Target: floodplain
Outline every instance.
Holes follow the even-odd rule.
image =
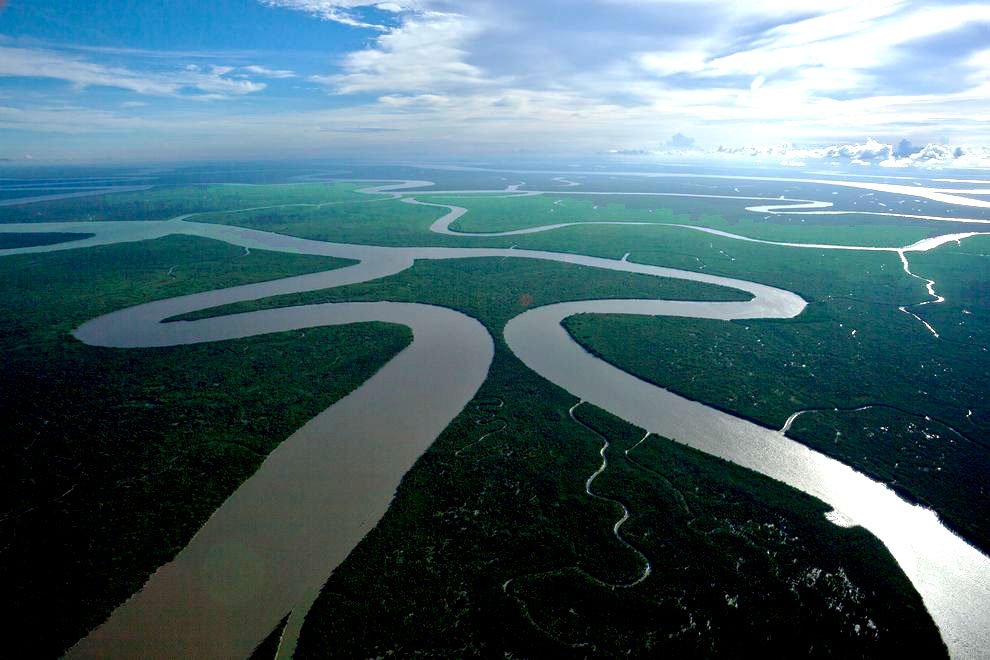
[[[578,651],[587,655],[721,655],[741,645],[768,654],[873,656],[896,652],[965,654],[987,648],[980,618],[965,622],[871,530],[797,487],[633,425],[536,373],[504,337],[509,322],[532,310],[570,301],[665,301],[689,305],[756,305],[764,287],[792,306],[734,320],[646,314],[584,313],[563,319],[564,329],[587,353],[647,383],[764,429],[893,490],[907,511],[922,504],[960,545],[975,573],[961,576],[967,607],[988,608],[987,478],[990,474],[986,281],[990,215],[985,208],[924,197],[935,185],[921,179],[909,194],[767,173],[631,174],[458,171],[405,166],[269,175],[264,182],[230,179],[221,172],[177,173],[148,189],[28,202],[0,207],[0,308],[5,356],[0,410],[12,422],[5,446],[2,566],[17,608],[5,623],[15,649],[56,656],[84,640],[161,567],[174,559],[237,491],[264,473],[276,447],[309,420],[352,393],[417,340],[402,323],[362,322],[141,347],[139,324],[133,348],[90,345],[77,329],[106,315],[218,290],[246,293],[161,320],[162,331],[317,306],[387,303],[429,305],[475,320],[492,340],[491,363],[443,432],[403,469],[388,510],[341,562],[326,564],[313,599],[267,616],[271,624],[243,633],[249,650],[285,626],[299,655],[539,655]],[[249,287],[326,271],[347,272],[395,254],[376,277],[258,297]],[[918,249],[918,241],[951,234],[963,237]],[[329,244],[320,256],[306,253],[313,240]],[[134,223],[128,234],[104,222]],[[110,244],[88,246],[107,230]]]

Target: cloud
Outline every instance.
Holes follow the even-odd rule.
[[[695,148],[695,139],[684,135],[681,133],[677,133],[670,138],[664,145],[667,149],[678,150],[690,150]]]
[[[918,149],[900,143],[898,147],[869,138],[864,143],[849,143],[817,148],[801,148],[787,145],[764,147],[755,146],[737,147],[719,147],[716,153],[727,157],[741,157],[775,162],[779,164],[805,166],[809,162],[828,163],[889,168],[966,169],[990,168],[990,146],[952,146],[930,143]]]
[[[183,69],[170,69],[162,71],[139,72],[123,67],[108,66],[50,50],[4,47],[0,46],[0,77],[25,77],[63,80],[81,89],[96,86],[112,87],[132,91],[143,95],[214,99],[243,95],[258,92],[266,88],[266,84],[244,79],[226,77],[233,67],[189,65]]]
[[[296,73],[290,70],[278,70],[270,69],[266,67],[258,65],[250,65],[241,67],[241,70],[266,78],[281,79],[296,78]]]
[[[883,144],[870,138],[864,143],[833,146],[818,151],[810,150],[801,155],[812,156],[822,159],[846,161],[855,164],[869,164],[887,161],[894,157],[894,146],[887,144]]]
[[[335,22],[352,27],[382,30],[388,29],[384,26],[361,19],[361,10],[376,9],[384,12],[397,13],[416,8],[416,3],[410,2],[382,2],[375,0],[258,0],[265,6],[301,11],[312,15],[324,20]]]
[[[926,77],[911,75],[930,59],[929,50],[960,41],[952,36],[990,21],[990,7],[943,0],[933,5],[887,0],[868,3],[836,0],[825,6],[812,0],[739,2],[704,0],[588,0],[577,12],[569,1],[478,0],[457,6],[456,14],[444,0],[397,2],[396,24],[382,29],[369,46],[339,59],[339,70],[310,77],[340,95],[374,93],[387,108],[422,111],[430,95],[448,100],[434,106],[454,120],[487,110],[490,119],[510,117],[545,127],[549,117],[570,122],[574,133],[605,130],[585,121],[608,113],[628,123],[628,134],[683,128],[707,143],[748,135],[789,140],[845,138],[851,133],[908,134],[921,139],[924,132],[973,138],[974,119],[985,115],[990,102],[989,53],[974,46],[948,63],[939,59],[935,75],[951,82],[952,90],[930,94]],[[354,11],[378,6],[367,1],[280,0],[279,4],[318,13],[327,9]]]
[[[328,76],[314,76],[312,80],[331,87],[337,94],[351,94],[365,92],[435,93],[454,88],[462,90],[491,82],[482,70],[466,61],[468,53],[464,46],[482,30],[477,22],[458,14],[428,12],[405,19],[401,26],[389,30],[376,39],[373,47],[349,53],[342,62],[343,74]]]
[[[45,133],[78,134],[123,131],[156,127],[162,124],[144,119],[107,110],[97,110],[74,106],[50,106],[26,109],[0,105],[0,129],[26,131]]]
[[[378,100],[381,104],[391,108],[415,108],[428,109],[449,106],[452,102],[450,98],[442,95],[430,94],[421,94],[419,95],[389,95],[380,97]]]
[[[279,54],[273,51],[187,54],[103,47],[46,47],[0,36],[0,75],[31,75],[64,80],[80,88],[108,85],[146,95],[198,101],[260,94],[245,118],[231,107],[194,111],[190,103],[153,129],[191,136],[210,124],[223,135],[251,135],[251,144],[302,145],[363,141],[378,154],[380,145],[435,144],[437,152],[462,148],[466,154],[540,146],[548,155],[656,150],[661,137],[680,131],[705,149],[723,143],[727,149],[766,153],[748,144],[829,144],[833,147],[775,148],[768,157],[789,163],[825,159],[877,164],[975,162],[981,157],[976,149],[948,157],[936,148],[885,152],[883,145],[905,138],[921,146],[944,138],[961,145],[990,142],[990,6],[968,0],[829,0],[509,0],[255,0],[272,9],[270,17],[302,30],[301,45],[329,35],[325,49]],[[61,122],[62,129],[103,131],[115,122],[126,128],[141,111],[124,112],[117,97],[112,102],[119,116],[80,113],[79,123]],[[6,106],[57,108],[40,85],[4,86],[19,92],[2,100]],[[401,132],[360,131],[354,127],[396,126]],[[335,113],[293,111],[297,108],[331,107]],[[333,101],[313,102],[312,94],[335,94]],[[876,145],[858,139],[865,134],[880,138]],[[281,78],[297,84],[272,84]],[[353,127],[321,131],[319,127]]]
[[[318,129],[322,132],[335,133],[349,133],[366,134],[387,133],[400,132],[402,129],[387,127],[365,126],[333,126],[329,127],[322,127]]]
[[[625,155],[644,156],[651,155],[654,153],[644,149],[613,149],[608,151],[609,154],[618,155]]]

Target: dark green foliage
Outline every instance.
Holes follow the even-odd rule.
[[[90,197],[46,201],[23,205],[0,207],[0,222],[32,222],[165,220],[181,215],[290,204],[321,204],[373,200],[376,196],[360,195],[353,192],[360,185],[348,184],[305,183],[277,185],[212,185],[179,187],[165,186],[143,191],[104,194]]]
[[[493,333],[501,334],[501,329],[508,320],[529,308],[567,300],[649,297],[676,300],[706,300],[723,301],[748,300],[751,295],[736,290],[688,281],[609,271],[586,267],[524,259],[500,259],[485,258],[436,261],[420,260],[411,269],[392,277],[335,289],[288,295],[257,301],[245,302],[181,316],[174,320],[187,320],[273,307],[291,306],[324,302],[384,300],[433,304],[450,307],[477,317],[493,319]]]
[[[399,246],[437,243],[428,227],[442,214],[440,210],[407,204],[393,199],[383,199],[341,190],[338,203],[319,207],[309,206],[293,206],[232,213],[204,214],[193,219],[197,221],[237,225],[266,231],[318,240]]]
[[[0,466],[0,576],[8,608],[3,627],[11,657],[48,657],[56,655],[106,618],[112,608],[138,589],[153,569],[171,558],[234,489],[255,471],[270,450],[306,421],[357,386],[412,339],[406,328],[377,324],[326,328],[176,348],[122,350],[87,347],[67,334],[73,328],[96,315],[152,299],[340,266],[345,261],[252,252],[201,239],[171,238],[144,243],[0,259],[0,354],[0,411],[4,460]]]
[[[862,529],[841,529],[826,522],[822,503],[755,474],[659,438],[650,438],[626,455],[641,432],[585,404],[576,409],[580,420],[610,438],[609,469],[593,484],[595,493],[623,503],[633,514],[620,533],[649,557],[654,574],[633,589],[608,589],[595,582],[627,583],[642,571],[641,560],[611,533],[621,508],[584,493],[585,480],[599,467],[599,436],[566,415],[574,399],[524,368],[500,339],[506,321],[530,307],[564,300],[636,297],[702,300],[746,300],[739,291],[521,259],[422,261],[398,276],[335,290],[288,296],[190,315],[200,317],[280,305],[349,300],[417,301],[455,308],[482,320],[497,342],[492,372],[476,398],[407,474],[387,515],[332,575],[303,629],[301,657],[409,656],[718,655],[832,656],[945,655],[937,634],[913,589],[879,542]],[[19,611],[5,622],[20,655],[52,655],[85,633],[176,551],[282,438],[358,384],[410,340],[407,331],[376,323],[177,348],[119,351],[83,347],[66,333],[95,315],[147,300],[343,265],[339,260],[268,255],[191,239],[173,238],[135,245],[0,260],[0,347],[5,356],[0,403],[8,459],[0,469],[0,575]],[[591,349],[657,383],[671,378],[709,402],[777,427],[796,408],[914,397],[918,387],[949,418],[985,387],[986,365],[948,363],[921,326],[895,307],[924,299],[924,285],[905,276],[895,255],[760,246],[673,228],[586,226],[533,235],[494,238],[442,237],[427,230],[444,211],[359,196],[356,184],[175,188],[0,208],[0,221],[116,219],[147,220],[200,212],[190,220],[236,224],[307,237],[375,244],[505,246],[577,252],[739,277],[796,290],[814,304],[794,322],[725,323],[679,319],[573,319],[570,328]],[[583,219],[638,220],[647,215],[772,239],[903,245],[931,232],[929,225],[903,227],[858,215],[804,222],[794,218],[755,219],[736,202],[626,201],[546,198],[447,200],[472,209],[460,225],[484,231]],[[865,454],[865,444],[843,443],[840,458],[909,489],[912,485],[891,457],[908,455],[915,473],[926,465],[951,469],[952,452],[930,454],[909,420],[890,412],[889,427],[915,435],[906,452],[888,438],[884,450]],[[921,307],[952,342],[987,344],[984,308]],[[823,451],[845,419],[809,414],[793,430]],[[971,255],[939,262],[970,299],[986,289],[962,276],[972,267]],[[454,183],[490,187],[490,174],[444,173]],[[981,407],[963,423],[971,438],[990,418]],[[656,184],[629,180],[607,184],[643,191]],[[916,272],[933,273],[935,264],[912,254]],[[937,507],[961,506],[960,490]],[[533,176],[533,186],[555,186],[549,177]],[[768,194],[747,184],[741,194]]]
[[[27,234],[13,233],[0,233],[0,250],[27,247],[48,245],[84,239],[92,236],[92,234],[66,233],[31,233]]]
[[[776,241],[854,245],[904,246],[928,236],[939,226],[934,223],[903,224],[892,219],[863,216],[771,216],[768,220],[759,214],[746,211],[742,207],[755,201],[643,196],[623,197],[548,193],[542,196],[513,198],[502,195],[470,199],[457,196],[418,196],[424,201],[467,207],[471,211],[456,222],[453,229],[466,232],[498,232],[542,225],[576,222],[628,222],[671,223],[703,226],[759,239]],[[673,229],[661,231],[686,231]]]
[[[940,640],[917,595],[882,546],[863,529],[841,529],[824,520],[824,505],[791,489],[724,462],[656,438],[636,449],[643,467],[622,462],[622,451],[639,439],[638,431],[611,417],[579,407],[581,416],[616,442],[609,454],[612,467],[595,482],[595,491],[624,502],[635,514],[624,531],[654,562],[654,575],[638,588],[612,591],[593,584],[586,575],[608,582],[629,581],[643,569],[637,557],[611,534],[621,513],[616,505],[586,496],[583,483],[599,466],[599,438],[567,417],[574,398],[531,373],[509,351],[500,337],[505,322],[517,313],[519,292],[528,291],[542,303],[582,297],[608,282],[607,272],[571,282],[566,276],[574,268],[550,264],[504,264],[498,260],[423,263],[395,277],[323,294],[326,298],[416,300],[460,308],[482,320],[496,338],[496,355],[490,376],[476,398],[407,474],[388,513],[331,577],[304,626],[297,657],[433,656],[440,657],[638,654],[708,655],[750,646],[765,654],[870,656],[916,649],[932,655],[945,655]],[[645,294],[640,283],[625,288],[627,296]]]
[[[611,535],[621,513],[617,506],[587,497],[583,482],[599,467],[599,438],[566,417],[574,399],[530,373],[499,343],[492,373],[476,400],[502,399],[507,428],[457,453],[489,428],[477,425],[478,407],[470,405],[406,476],[387,515],[331,577],[307,619],[296,657],[515,657],[645,655],[695,656],[734,655],[744,647],[759,655],[870,657],[919,650],[932,658],[946,653],[917,595],[880,544],[862,529],[840,529],[825,521],[823,504],[753,473],[655,437],[633,451],[634,462],[624,460],[624,450],[638,442],[642,433],[592,408],[578,407],[579,416],[611,439],[610,468],[595,482],[594,491],[623,501],[633,514],[621,532],[649,556],[654,573],[637,588],[611,590],[588,579],[626,583],[642,571],[638,558]]]
[[[990,296],[985,295],[990,268],[983,257],[946,246],[929,255],[911,255],[912,269],[937,280],[937,290],[947,297],[945,303],[912,308],[941,332],[938,340],[919,322],[896,308],[905,300],[829,300],[812,304],[799,318],[788,321],[731,322],[582,315],[564,321],[574,338],[589,350],[629,372],[688,397],[732,412],[773,428],[781,428],[789,415],[804,409],[849,409],[879,403],[896,409],[858,414],[846,412],[802,417],[792,436],[894,487],[905,496],[934,508],[946,522],[985,551],[990,550],[990,528],[984,514],[990,507],[990,412],[985,395],[990,389]],[[980,237],[963,244],[977,252],[990,242]],[[916,299],[925,300],[923,285],[902,275],[921,290]]]
[[[799,417],[788,434],[809,446],[836,457],[880,481],[886,482],[904,497],[935,509],[948,524],[985,551],[990,547],[990,523],[985,514],[990,506],[990,451],[985,436],[968,436],[939,422],[905,411],[881,407],[864,410],[814,411]]]
[[[0,188],[0,201],[5,200],[23,199],[55,194],[59,194],[81,192],[68,186],[54,187],[49,188],[29,189],[8,189]]]

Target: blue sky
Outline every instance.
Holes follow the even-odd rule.
[[[213,2],[120,0],[0,0],[0,158],[14,160],[130,160],[369,155],[379,157],[594,154],[610,150],[657,150],[674,132],[689,135],[700,145],[737,147],[786,143],[821,145],[876,139],[990,144],[990,4],[951,1],[907,2],[900,0],[753,0],[748,2],[689,0],[397,0],[218,0]]]

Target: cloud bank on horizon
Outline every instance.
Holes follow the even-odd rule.
[[[990,169],[990,146],[978,145],[954,145],[930,143],[917,147],[905,138],[896,143],[883,143],[870,137],[863,143],[836,144],[820,147],[804,147],[788,144],[761,146],[756,145],[736,146],[720,145],[714,148],[703,148],[695,145],[693,140],[678,133],[655,150],[641,149],[613,149],[608,152],[615,156],[749,161],[764,164],[803,167],[813,164],[888,168],[955,169]]]
[[[990,144],[990,4],[961,1],[723,0],[233,0],[139,3],[111,0],[86,8],[71,0],[11,0],[0,12],[0,157],[18,159],[29,153],[46,159],[355,156],[591,155],[610,152],[654,152],[670,134],[699,151],[796,161],[833,159],[862,164],[980,167],[990,164],[984,145]],[[929,147],[905,151],[901,139]],[[756,144],[802,145],[761,150]],[[870,134],[880,142],[859,142]]]

